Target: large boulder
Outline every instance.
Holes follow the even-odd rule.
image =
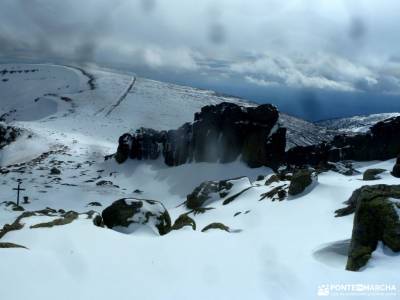
[[[400,178],[400,155],[399,155],[396,162],[395,166],[393,168],[392,175],[395,177]]]
[[[119,143],[117,151],[115,156],[115,160],[120,164],[124,163],[129,157],[130,149],[131,149],[132,135],[128,133],[126,133],[119,138]]]
[[[1,122],[0,123],[0,149],[1,149],[8,145],[16,140],[16,139],[20,134],[20,130],[11,126],[8,126]]]
[[[129,157],[133,159],[157,159],[162,153],[165,163],[169,166],[176,166],[191,162],[213,162],[230,163],[240,158],[251,167],[267,166],[277,168],[284,160],[286,141],[286,129],[279,126],[279,112],[274,106],[266,104],[255,107],[245,107],[230,103],[222,103],[217,105],[211,105],[203,107],[200,112],[195,114],[194,123],[187,123],[175,130],[163,131],[159,132],[149,129],[141,129],[134,134],[126,134],[120,137],[116,158],[117,162],[123,162]]]
[[[219,181],[208,181],[204,182],[194,189],[192,193],[187,196],[186,204],[187,208],[196,210],[201,208],[215,201],[222,200],[224,205],[228,204],[233,201],[239,196],[246,191],[252,187],[251,183],[247,177],[243,177],[239,178]]]
[[[306,169],[300,169],[295,171],[291,179],[291,181],[288,192],[290,196],[296,196],[304,192],[307,188],[307,187],[311,186],[316,179],[316,175],[312,170]]]
[[[352,271],[357,271],[366,265],[371,256],[372,252],[377,248],[378,242],[382,241],[385,245],[395,252],[400,252],[400,217],[399,213],[400,207],[400,185],[376,185],[372,186],[365,186],[355,191],[347,203],[348,205],[347,212],[342,215],[355,212],[352,236],[351,242],[348,254],[348,259],[346,269]]]
[[[368,169],[364,172],[363,176],[363,180],[365,181],[369,181],[381,179],[380,178],[378,175],[383,173],[387,170],[383,169]]]
[[[152,129],[144,128],[139,128],[134,134],[127,133],[123,135],[119,138],[119,144],[115,158],[118,163],[123,163],[129,158],[138,160],[157,159],[161,152],[161,148],[160,144],[164,142],[166,133],[163,131],[159,132]]]
[[[164,235],[170,232],[171,228],[171,219],[169,214],[165,207],[160,202],[152,200],[146,200],[131,198],[129,199],[121,199],[115,202],[110,206],[105,209],[102,213],[104,224],[109,228],[128,233],[134,232],[139,226],[148,226],[157,231],[160,235]]]

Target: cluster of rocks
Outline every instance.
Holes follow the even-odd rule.
[[[336,211],[336,216],[346,216],[355,212],[352,237],[348,254],[348,259],[346,269],[352,271],[357,271],[364,267],[377,247],[379,241],[395,252],[400,252],[400,185],[375,185],[371,186],[365,186],[355,190],[349,200],[345,201],[346,207]]]
[[[100,214],[92,210],[84,213],[78,213],[74,211],[69,211],[67,212],[61,209],[57,210],[49,208],[44,209],[36,211],[26,211],[21,214],[10,224],[5,224],[0,230],[0,240],[7,234],[10,232],[20,230],[24,228],[25,224],[23,221],[23,219],[34,217],[46,217],[46,221],[50,217],[54,217],[52,221],[43,222],[34,224],[29,227],[30,229],[51,228],[55,226],[61,226],[68,225],[82,216],[92,221],[93,225],[100,227],[104,227],[104,223]],[[12,243],[4,243],[0,242],[0,248],[26,248],[26,247]]]
[[[229,204],[242,194],[253,187],[250,181],[247,177],[242,177],[240,178],[218,181],[208,181],[204,182],[194,189],[192,193],[187,196],[186,207],[189,209],[197,210],[215,201],[219,200],[223,201],[223,205]]]
[[[0,149],[1,149],[8,145],[16,140],[16,139],[20,134],[20,130],[16,128],[9,126],[5,125],[4,123],[0,123]]]
[[[271,187],[271,191],[262,195],[260,201],[266,198],[282,200],[286,199],[288,195],[297,195],[304,192],[312,183],[316,181],[317,175],[313,170],[303,169],[295,170],[294,174],[282,172],[272,175],[267,178],[263,177],[254,184],[250,182],[249,178],[243,177],[218,181],[206,181],[202,183],[189,194],[184,204],[189,211],[179,216],[173,224],[169,212],[160,201],[132,198],[126,198],[115,201],[113,204],[103,210],[102,215],[102,221],[108,228],[125,233],[132,233],[142,226],[147,226],[151,228],[160,235],[164,235],[174,230],[179,230],[188,226],[196,231],[196,223],[189,215],[203,213],[213,208],[207,206],[215,202],[219,202],[223,205],[229,204],[250,189],[261,184]],[[237,232],[220,223],[213,223],[203,228],[202,233],[211,229],[220,229],[229,232]]]
[[[165,235],[175,230],[180,230],[185,227],[191,227],[193,231],[197,229],[196,222],[189,215],[194,211],[190,211],[179,216],[176,220],[172,226],[172,224],[170,216],[166,208],[159,201],[130,198],[131,199],[121,199],[115,202],[104,210],[102,214],[102,220],[107,227],[114,230],[125,233],[133,233],[138,227],[147,226],[157,231],[161,235]],[[209,230],[222,230],[231,233],[239,232],[241,230],[233,230],[221,223],[215,222],[204,227],[200,232],[206,232]]]
[[[129,159],[144,160],[154,160],[162,156],[167,166],[176,166],[191,162],[215,162],[226,163],[234,161],[240,157],[249,167],[269,166],[275,169],[284,164],[295,166],[311,166],[323,169],[336,169],[351,176],[354,172],[351,167],[340,166],[336,163],[354,160],[358,161],[385,160],[395,157],[400,153],[400,140],[397,135],[400,130],[400,117],[394,117],[378,123],[371,127],[369,132],[352,135],[341,134],[334,137],[332,141],[315,145],[294,147],[285,152],[286,144],[286,128],[280,127],[279,122],[279,112],[274,106],[267,104],[254,107],[245,107],[230,103],[220,103],[222,104],[205,106],[195,115],[193,123],[187,123],[175,130],[161,131],[145,128],[139,128],[134,134],[129,133],[122,135],[119,139],[119,145],[115,158],[119,164]],[[400,173],[397,169],[395,173]]]
[[[378,123],[371,127],[369,132],[350,136],[346,135],[339,135],[334,138],[333,141],[305,147],[295,147],[289,150],[286,155],[286,162],[291,165],[307,165],[323,167],[324,166],[329,166],[329,162],[336,162],[350,160],[360,161],[385,160],[396,157],[400,152],[400,140],[397,135],[400,131],[400,117],[394,117]]]
[[[122,163],[128,159],[148,159],[153,160],[163,156],[165,163],[169,166],[175,166],[184,164],[188,162],[214,162],[229,163],[240,158],[251,167],[267,166],[276,168],[284,161],[286,141],[286,129],[279,126],[279,112],[274,106],[267,104],[254,107],[244,107],[229,103],[223,103],[203,107],[200,112],[195,114],[194,122],[185,124],[176,130],[164,131],[157,131],[150,129],[141,128],[133,134],[125,134],[119,138],[119,146],[115,157],[118,163]]]

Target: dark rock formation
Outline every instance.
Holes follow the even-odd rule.
[[[9,243],[5,242],[7,243],[0,242],[0,249],[6,249],[15,248],[19,248],[28,249],[27,247],[20,245],[12,243]]]
[[[231,232],[230,228],[227,226],[221,223],[212,223],[208,225],[202,229],[202,232],[205,232],[211,229],[217,229],[222,230],[227,232]]]
[[[332,142],[306,147],[295,147],[289,150],[286,154],[286,160],[289,165],[294,165],[299,166],[308,165],[315,166],[328,165],[328,162],[335,162],[347,160],[365,161],[376,160],[386,160],[396,157],[400,151],[400,141],[399,137],[400,127],[400,117],[394,117],[378,123],[371,127],[369,132],[364,134],[359,134],[351,136],[345,135],[339,135],[334,138]]]
[[[188,213],[186,213],[179,216],[174,223],[173,227],[172,225],[172,230],[179,230],[186,226],[188,226],[192,227],[193,230],[196,230],[196,224],[194,220],[190,217],[189,218]]]
[[[252,187],[251,183],[247,177],[240,178],[218,181],[209,181],[203,182],[199,187],[195,188],[193,192],[187,196],[186,206],[190,209],[198,209],[214,201],[220,200],[224,199],[223,204],[225,205],[231,202],[243,193]],[[233,190],[234,185],[240,185],[240,188]]]
[[[61,218],[58,218],[50,222],[41,223],[30,226],[31,229],[44,228],[51,228],[55,226],[61,226],[66,225],[71,223],[79,217],[79,215],[77,212],[71,211],[63,214]]]
[[[395,166],[393,168],[392,175],[395,177],[400,178],[400,155],[399,155],[396,162]]]
[[[295,171],[295,172],[292,177],[288,192],[290,196],[295,196],[300,194],[306,190],[306,188],[312,184],[314,179],[316,175],[310,170],[306,169],[302,169]]]
[[[25,209],[21,206],[17,205],[15,202],[9,201],[5,201],[1,203],[1,205],[5,205],[5,206],[13,211],[24,211]]]
[[[16,140],[16,139],[20,134],[21,131],[20,130],[10,126],[6,126],[5,124],[1,123],[0,124],[0,149],[4,148],[7,144],[8,145]]]
[[[161,149],[160,144],[165,143],[166,137],[166,131],[159,132],[155,130],[146,128],[140,128],[133,134],[126,133],[119,138],[119,144],[115,158],[118,163],[123,163],[129,158],[138,160],[157,159],[161,153]]]
[[[286,156],[286,161],[288,165],[302,166],[306,165],[317,166],[321,164],[327,164],[329,157],[329,153],[330,145],[326,143],[323,143],[319,145],[305,146],[300,146],[294,147],[287,151]]]
[[[23,229],[25,225],[25,222],[22,222],[23,219],[33,217],[33,216],[40,217],[46,216],[47,217],[58,217],[52,221],[43,223],[39,223],[31,225],[29,229],[46,228],[50,228],[56,226],[60,226],[67,225],[79,218],[81,216],[86,216],[87,219],[91,219],[93,221],[93,225],[101,227],[104,227],[101,216],[97,212],[93,211],[89,211],[84,213],[79,213],[72,211],[66,212],[63,210],[56,210],[49,208],[44,209],[36,211],[30,211],[24,212],[16,218],[14,222],[10,224],[5,224],[1,230],[0,228],[0,240],[7,234],[12,231],[15,231]]]
[[[108,228],[121,227],[125,227],[128,231],[131,224],[141,226],[145,225],[156,228],[160,235],[166,235],[171,229],[171,222],[170,215],[161,202],[150,200],[146,200],[131,198],[133,199],[121,199],[115,202],[110,206],[105,209],[102,213],[104,223]]]
[[[98,202],[94,201],[96,202],[92,202],[88,203],[87,207],[88,206],[94,206],[98,207],[102,206],[102,204]]]
[[[260,201],[261,201],[267,198],[271,199],[273,201],[277,200],[282,201],[287,197],[288,184],[284,184],[274,188],[268,192],[261,195]]]
[[[162,154],[167,166],[176,166],[191,162],[215,162],[228,163],[236,160],[239,156],[251,167],[269,166],[276,168],[283,162],[286,143],[286,129],[278,126],[279,113],[274,106],[266,104],[255,107],[244,107],[229,103],[222,103],[203,107],[200,112],[195,114],[194,123],[187,123],[175,130],[157,132],[151,129],[140,128],[135,134],[125,134],[120,137],[116,158],[117,162],[122,163],[128,159],[156,159]]]
[[[394,252],[400,252],[400,216],[398,212],[400,208],[400,185],[376,185],[372,186],[365,186],[355,191],[349,200],[347,201],[348,207],[336,212],[339,215],[346,215],[355,212],[352,236],[346,269],[352,271],[358,271],[366,264],[377,247],[379,241],[381,241]]]
[[[112,181],[105,180],[101,180],[96,183],[96,186],[105,187],[110,187],[119,188],[119,186],[114,184]]]
[[[53,175],[60,175],[61,173],[61,172],[58,168],[54,167],[50,170],[50,174]]]
[[[350,176],[360,174],[360,172],[355,169],[354,170],[353,163],[349,161],[342,161],[340,162],[328,162],[327,168],[327,170],[331,170],[346,176]],[[321,168],[318,169],[321,170]]]
[[[376,176],[386,171],[385,169],[369,169],[365,171],[363,175],[363,180],[365,181],[369,181],[376,180],[380,179],[380,177]]]

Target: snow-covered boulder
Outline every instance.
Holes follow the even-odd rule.
[[[217,181],[207,181],[196,187],[192,193],[187,196],[186,206],[190,209],[198,209],[203,207],[215,201],[222,200],[224,205],[228,204],[234,200],[240,195],[252,187],[250,180],[246,177],[242,177],[240,178],[227,180]]]
[[[165,163],[169,166],[176,166],[191,162],[215,162],[228,163],[240,158],[251,167],[267,166],[277,168],[284,160],[286,141],[286,129],[279,126],[279,112],[274,106],[266,104],[255,107],[246,107],[224,102],[217,105],[211,105],[203,107],[200,112],[195,114],[194,123],[186,123],[176,130],[162,131],[157,131],[149,129],[141,129],[132,134],[125,134],[120,137],[116,160],[121,163],[130,157],[132,159],[157,159],[162,152]]]
[[[352,236],[346,269],[352,271],[357,271],[366,265],[371,256],[372,252],[375,251],[380,241],[394,252],[400,252],[400,185],[375,185],[373,186],[365,186],[355,191],[352,196],[347,202],[348,206],[346,209],[342,209],[341,215],[346,215],[355,212]]]
[[[144,226],[148,226],[159,233],[161,236],[167,234],[171,229],[171,219],[168,212],[161,202],[149,200],[130,198],[128,199],[121,199],[115,202],[110,206],[105,209],[102,213],[104,223],[108,228],[127,233],[132,233],[139,227]]]

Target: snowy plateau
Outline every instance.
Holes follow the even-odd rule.
[[[0,293],[1,300],[160,299],[272,299],[318,299],[336,295],[338,299],[369,298],[399,299],[400,295],[399,275],[400,257],[380,242],[366,266],[357,272],[346,271],[347,254],[352,236],[354,213],[337,219],[334,212],[342,207],[355,190],[367,184],[362,177],[367,169],[383,169],[374,184],[400,185],[400,180],[391,174],[396,159],[353,163],[354,175],[347,176],[331,170],[320,173],[307,190],[295,197],[289,196],[283,201],[274,201],[264,196],[278,188],[286,189],[290,182],[285,180],[266,184],[274,173],[269,167],[250,168],[239,160],[225,164],[215,163],[191,163],[173,167],[166,166],[161,160],[141,161],[130,160],[120,165],[113,159],[103,159],[116,152],[120,135],[142,127],[164,130],[174,129],[193,120],[193,115],[204,106],[228,102],[252,108],[254,103],[208,91],[154,81],[109,69],[52,65],[9,64],[0,66],[0,113],[2,125],[17,128],[16,139],[0,147],[0,228],[7,228],[6,223],[17,226],[0,237]],[[157,211],[167,210],[173,222],[190,211],[183,203],[192,192],[205,181],[227,180],[233,179],[233,189],[208,199],[204,210],[188,214],[195,222],[196,231],[190,225],[161,236],[154,226],[137,226],[128,230],[114,230],[94,225],[96,218],[101,216],[103,210],[119,199],[149,199],[157,201]],[[313,124],[281,113],[279,123],[287,128],[287,148],[316,144],[330,139],[339,131],[365,132],[365,127],[395,115],[364,117]],[[363,293],[349,289],[345,285],[355,286],[388,285],[391,293]],[[15,206],[18,180],[22,181],[21,207]],[[223,225],[222,229],[201,230],[211,223]],[[235,199],[224,204],[234,193]],[[145,213],[139,220],[149,219]],[[28,197],[26,205],[22,197]]]

